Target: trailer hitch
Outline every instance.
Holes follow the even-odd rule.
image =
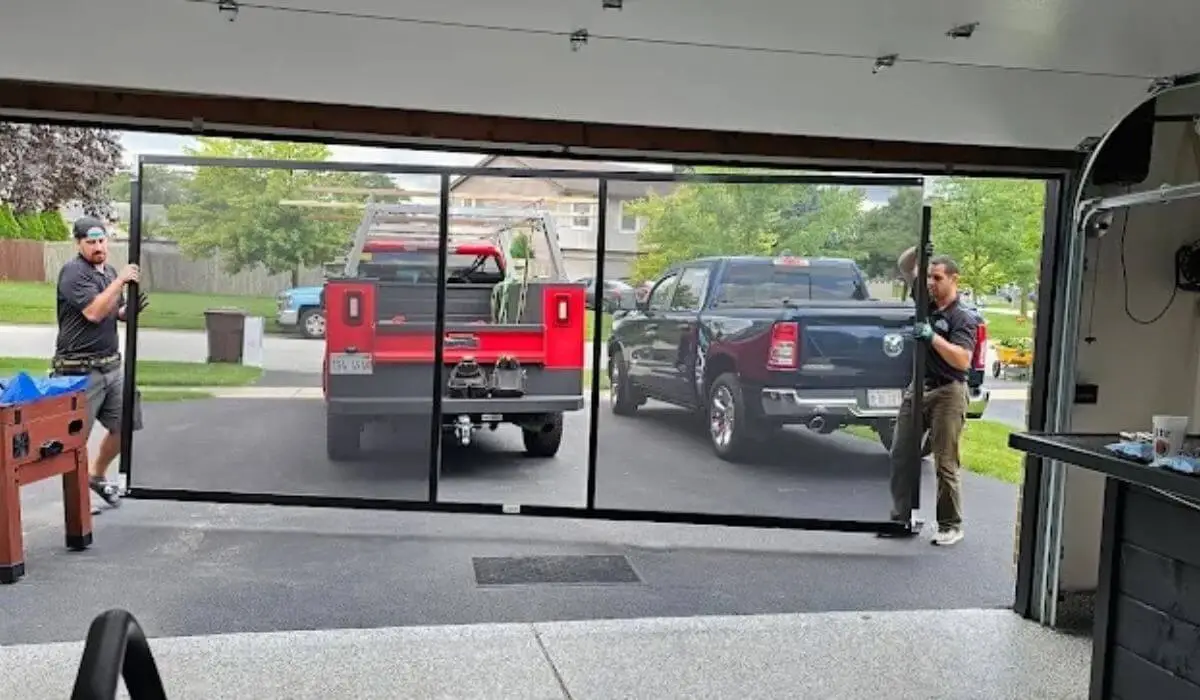
[[[467,415],[459,415],[456,420],[455,425],[455,435],[461,446],[465,447],[470,444],[474,428],[471,418]]]

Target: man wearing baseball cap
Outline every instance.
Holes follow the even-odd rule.
[[[139,281],[138,265],[126,265],[119,273],[107,262],[109,233],[105,222],[93,217],[82,217],[74,222],[72,230],[79,252],[60,269],[57,286],[57,315],[58,331],[52,369],[55,376],[89,376],[86,397],[90,414],[85,433],[89,435],[97,419],[107,430],[89,470],[91,489],[111,507],[119,506],[118,488],[106,480],[107,470],[121,449],[124,371],[118,336],[118,321],[126,320],[125,286]],[[135,400],[134,413],[134,430],[141,429],[141,406]],[[139,310],[147,305],[144,294],[139,294]]]

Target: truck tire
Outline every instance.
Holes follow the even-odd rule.
[[[619,352],[611,356],[608,364],[610,405],[613,414],[621,416],[631,416],[635,414],[642,402],[628,379],[627,368],[623,356]]]
[[[358,417],[333,414],[327,414],[327,436],[326,440],[327,456],[332,461],[350,461],[358,458],[361,454],[361,435],[364,423]]]
[[[720,459],[733,462],[745,460],[757,441],[757,437],[768,432],[755,422],[757,418],[747,403],[738,377],[733,373],[724,373],[717,377],[709,387],[706,412],[708,432],[714,452]]]
[[[311,339],[321,339],[325,337],[326,320],[323,310],[318,308],[307,308],[299,316],[298,323],[301,334],[306,338]]]
[[[522,429],[524,446],[527,455],[534,457],[552,457],[556,455],[561,444],[563,433],[563,417],[561,413],[552,415],[548,424],[539,429]]]

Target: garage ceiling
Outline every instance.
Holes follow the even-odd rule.
[[[4,11],[0,24],[0,78],[72,84],[533,118],[819,136],[1063,149],[1103,132],[1143,97],[1152,77],[1200,69],[1200,5],[1192,0],[837,0],[624,0],[622,10],[604,10],[601,0],[272,0],[242,4],[235,21],[227,21],[214,0],[41,0]],[[969,40],[945,36],[951,26],[979,22]],[[895,65],[873,74],[876,56],[898,54]],[[572,51],[569,33],[586,28],[588,42]]]

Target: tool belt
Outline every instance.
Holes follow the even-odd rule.
[[[58,375],[87,375],[93,372],[108,373],[121,368],[122,362],[120,353],[101,357],[76,358],[54,357],[51,362],[52,371]]]

